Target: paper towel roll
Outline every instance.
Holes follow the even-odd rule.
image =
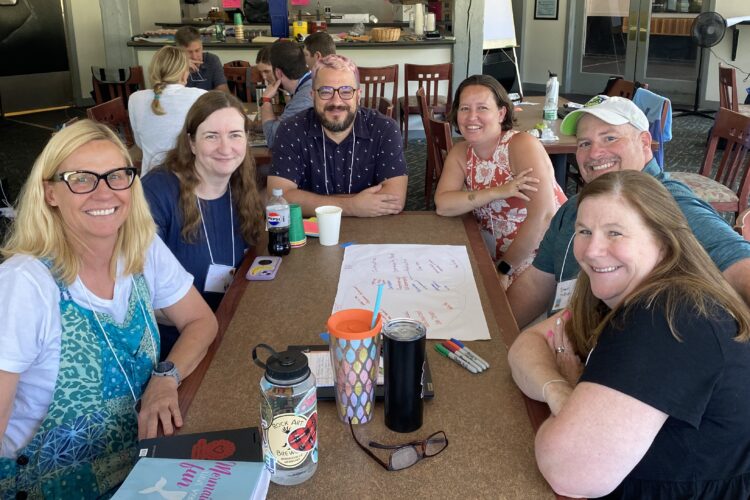
[[[416,35],[424,35],[424,4],[414,4],[414,31]]]
[[[425,31],[426,31],[430,32],[435,31],[436,27],[435,20],[436,20],[435,15],[435,13],[428,13],[426,17],[425,27]]]

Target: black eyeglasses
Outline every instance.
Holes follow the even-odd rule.
[[[349,422],[350,430],[355,441],[362,450],[368,455],[389,471],[396,471],[405,469],[415,464],[424,458],[432,457],[443,451],[448,445],[448,441],[444,431],[439,431],[429,436],[424,440],[411,442],[399,445],[386,445],[371,441],[369,442],[369,446],[374,448],[391,450],[388,463],[386,463],[360,442],[355,435],[350,417]]]
[[[320,86],[316,91],[319,97],[323,100],[329,100],[333,98],[334,93],[338,92],[339,96],[342,100],[351,100],[354,96],[356,89],[350,86],[343,86],[336,88],[328,86]]]
[[[137,174],[137,169],[133,167],[121,167],[109,171],[102,174],[98,174],[94,172],[83,170],[68,171],[54,175],[51,180],[58,182],[60,181],[65,182],[69,189],[76,194],[85,194],[94,191],[97,187],[100,180],[104,180],[109,188],[113,190],[124,190],[131,187]]]

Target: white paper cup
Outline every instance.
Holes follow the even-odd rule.
[[[318,223],[319,237],[320,244],[324,246],[333,246],[338,244],[342,212],[342,208],[334,206],[322,206],[316,208],[315,211]]]

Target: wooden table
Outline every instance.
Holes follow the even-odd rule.
[[[444,429],[450,446],[441,454],[400,472],[388,472],[357,448],[346,425],[339,420],[333,402],[319,402],[319,464],[316,474],[304,484],[290,488],[271,484],[268,498],[345,498],[551,498],[555,496],[538,471],[533,454],[533,431],[523,407],[543,413],[547,406],[525,399],[514,385],[506,359],[508,346],[519,332],[473,217],[445,218],[430,212],[412,212],[373,219],[343,218],[341,242],[449,244],[466,245],[492,340],[472,342],[470,347],[487,360],[492,368],[476,376],[435,353],[432,341],[428,341],[427,354],[433,375],[435,398],[425,403],[423,427],[411,435],[391,432],[384,426],[382,402],[377,404],[373,422],[357,427],[358,436],[365,442],[404,443]],[[180,386],[180,403],[186,418],[182,432],[196,432],[259,425],[259,381],[263,371],[251,362],[251,347],[263,341],[280,350],[291,344],[320,343],[319,333],[324,331],[336,292],[344,250],[340,247],[323,247],[312,237],[304,248],[295,249],[284,259],[276,279],[269,282],[246,282],[242,277],[251,259],[247,259],[219,309],[220,335],[201,366]],[[385,459],[388,454],[374,450]]]

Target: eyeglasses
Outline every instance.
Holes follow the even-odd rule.
[[[83,170],[69,171],[56,174],[50,180],[58,182],[60,181],[65,182],[69,189],[76,194],[85,194],[94,191],[98,186],[99,180],[104,180],[109,188],[113,190],[125,190],[131,187],[137,174],[137,169],[133,167],[120,167],[101,174]]]
[[[444,431],[439,431],[431,435],[424,440],[411,442],[399,445],[386,445],[370,441],[369,446],[374,448],[391,450],[388,463],[386,463],[360,442],[355,435],[352,423],[350,417],[349,422],[350,430],[355,441],[362,450],[368,455],[389,471],[393,471],[402,470],[412,466],[424,458],[432,457],[443,451],[448,445],[448,441]]]
[[[320,86],[316,91],[319,97],[323,100],[329,100],[333,98],[334,93],[338,92],[339,96],[342,100],[351,100],[354,96],[356,89],[350,86],[343,86],[336,88],[328,86]]]

